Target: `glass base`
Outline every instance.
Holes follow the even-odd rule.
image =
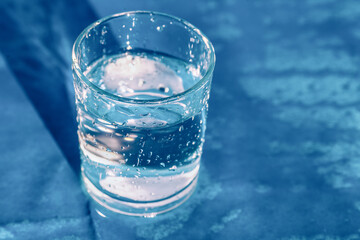
[[[192,182],[185,188],[179,192],[167,198],[156,201],[146,202],[130,202],[121,200],[110,196],[101,191],[82,173],[82,183],[84,191],[90,196],[90,198],[97,202],[97,203],[113,212],[132,216],[147,217],[154,217],[159,214],[167,212],[177,207],[183,203],[191,196],[194,191],[196,187],[198,176],[196,176]]]

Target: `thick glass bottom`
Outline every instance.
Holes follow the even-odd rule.
[[[147,217],[154,217],[159,214],[167,212],[177,207],[186,201],[191,195],[194,191],[196,187],[198,177],[196,176],[192,182],[185,188],[173,195],[163,199],[156,201],[151,201],[147,202],[143,201],[139,202],[134,201],[130,202],[121,200],[108,195],[100,190],[82,173],[82,178],[81,176],[84,191],[86,192],[88,196],[92,199],[98,204],[104,207],[113,212],[132,216]]]

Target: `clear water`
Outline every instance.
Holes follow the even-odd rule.
[[[154,117],[144,109],[138,109],[146,113],[140,118],[129,118],[121,124],[115,124],[106,119],[107,115],[116,118],[120,108],[115,105],[100,105],[96,104],[97,99],[89,97],[83,106],[78,104],[79,135],[82,159],[82,175],[100,191],[113,198],[131,202],[139,202],[160,201],[175,195],[188,187],[197,177],[204,138],[205,122],[205,113],[201,112],[188,119],[183,119],[181,115],[175,112],[166,111],[161,115],[167,115],[161,119]],[[91,81],[102,89],[119,96],[138,99],[153,99],[167,97],[185,90],[192,86],[199,80],[200,74],[195,67],[177,59],[162,55],[139,52],[127,53],[100,59],[88,68],[86,75]],[[107,113],[102,117],[92,114],[95,104],[97,113],[102,112]]]

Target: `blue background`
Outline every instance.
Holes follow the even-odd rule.
[[[296,1],[278,0],[258,1],[238,0],[126,1],[106,0],[102,1],[62,0],[1,0],[0,5],[0,162],[0,239],[270,239],[293,240],[328,239],[360,239],[360,21],[360,2],[356,0],[310,0]],[[89,203],[81,191],[78,178],[79,163],[71,69],[71,46],[82,29],[100,17],[128,10],[151,10],[164,12],[184,18],[200,28],[211,40],[215,47],[217,59],[212,88],[207,132],[199,184],[195,193],[190,200],[176,210],[152,219],[144,219],[115,215],[105,210],[97,213],[95,203]]]

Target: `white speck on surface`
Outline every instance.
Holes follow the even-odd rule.
[[[236,219],[242,211],[241,209],[236,209],[232,210],[226,215],[221,219],[220,223],[213,224],[210,228],[211,231],[217,233],[221,231],[225,228],[226,223],[228,223]]]

